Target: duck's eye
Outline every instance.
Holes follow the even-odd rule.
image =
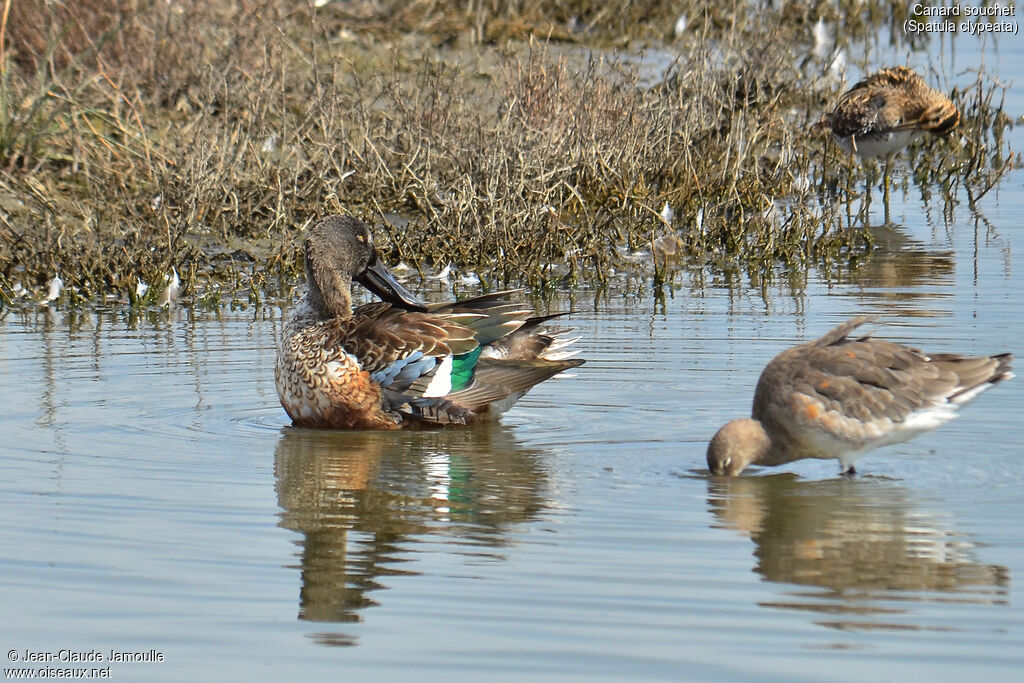
[[[362,243],[366,242],[367,240],[366,236],[362,235],[358,235],[357,238],[358,241]]]

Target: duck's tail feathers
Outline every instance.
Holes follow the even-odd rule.
[[[577,354],[579,350],[565,350],[581,338],[568,336],[572,332],[571,328],[549,327],[546,323],[552,319],[572,313],[564,312],[549,315],[532,317],[525,321],[520,328],[508,335],[484,347],[482,357],[500,360],[517,361],[532,361],[536,360],[557,362],[571,358]]]
[[[988,357],[966,357],[944,354],[931,355],[931,361],[947,367],[956,375],[957,381],[956,390],[947,397],[950,402],[958,404],[966,403],[993,385],[1014,377],[1011,366],[1014,357],[1009,352]]]

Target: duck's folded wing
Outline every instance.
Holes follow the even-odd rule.
[[[783,354],[767,368],[755,400],[754,418],[780,424],[794,424],[823,429],[836,437],[855,443],[901,441],[946,422],[955,416],[960,392],[978,392],[992,382],[992,371],[999,361],[950,355],[929,356],[913,348],[889,342],[864,338],[840,341],[824,347],[811,345],[795,349],[791,355]],[[763,399],[769,393],[786,398],[774,401]]]
[[[836,419],[851,419],[857,425],[869,427],[878,420],[889,426],[903,422],[916,412],[941,402],[954,390],[957,380],[955,375],[932,363],[917,350],[897,344],[874,340],[865,340],[811,350],[808,355],[808,362],[796,385],[798,390],[820,403],[822,411],[832,413]]]
[[[479,347],[471,331],[457,321],[425,313],[412,312],[392,307],[386,303],[373,303],[358,308],[349,319],[330,321],[325,332],[324,347],[354,357],[362,370],[370,373],[371,380],[386,390],[403,391],[415,382],[432,374],[439,365],[454,354],[469,353]]]
[[[466,389],[450,394],[447,398],[456,404],[477,411],[492,403],[501,401],[513,395],[521,395],[534,386],[566,370],[583,364],[584,360],[572,359],[555,361],[537,360],[495,360],[487,358],[481,358],[477,366],[473,381]]]
[[[378,371],[396,360],[420,351],[425,356],[437,357],[468,352],[476,348],[477,342],[469,329],[456,320],[450,320],[427,313],[413,312],[393,307],[386,303],[372,303],[357,308],[350,319],[337,321],[332,342],[357,358],[364,369],[370,372]]]

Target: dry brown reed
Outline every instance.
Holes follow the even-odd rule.
[[[489,285],[519,282],[538,287],[569,282],[605,282],[613,270],[638,268],[661,278],[669,256],[726,269],[770,270],[859,254],[867,247],[862,233],[837,206],[856,171],[826,143],[806,130],[842,84],[827,77],[827,62],[810,56],[810,25],[823,13],[856,38],[893,22],[898,3],[839,3],[751,10],[748,3],[672,5],[648,0],[616,8],[589,0],[466,1],[462,3],[355,1],[317,7],[293,1],[58,3],[9,3],[0,26],[0,297],[10,303],[16,282],[38,292],[58,272],[77,302],[115,293],[132,302],[137,281],[159,283],[175,267],[188,293],[216,295],[212,282],[248,290],[250,299],[297,270],[297,234],[319,215],[341,210],[377,223],[388,259],[478,271]],[[965,113],[964,145],[935,143],[916,148],[914,181],[954,195],[962,185],[975,199],[991,189],[1009,164],[999,86],[981,75],[975,87],[955,94]],[[638,36],[650,41],[668,76],[652,80],[641,75]],[[680,10],[687,16],[686,33],[672,35]],[[666,259],[633,258],[652,249]]]

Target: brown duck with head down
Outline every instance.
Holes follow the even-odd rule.
[[[719,429],[708,446],[707,460],[711,473],[735,476],[749,465],[774,466],[805,458],[838,459],[845,473],[853,473],[856,459],[878,446],[902,442],[953,419],[960,407],[991,386],[1012,377],[1012,354],[972,357],[953,354],[928,354],[904,345],[863,336],[849,337],[852,331],[872,319],[871,315],[851,319],[817,340],[783,351],[764,368],[755,391],[751,418],[734,420]]]
[[[925,133],[940,135],[950,132],[958,125],[960,118],[959,110],[947,95],[932,88],[914,70],[901,66],[879,71],[861,80],[842,96],[832,111],[824,116],[816,125],[830,130],[839,146],[847,153],[856,154],[862,158],[888,158]]]
[[[375,429],[395,429],[413,425],[463,424],[500,415],[535,385],[583,362],[565,348],[575,340],[565,336],[566,330],[549,327],[551,316],[535,317],[531,310],[511,301],[513,292],[499,292],[451,303],[426,305],[401,286],[378,259],[370,230],[358,219],[331,215],[311,228],[305,239],[306,290],[285,326],[277,356],[275,378],[281,404],[297,426]],[[351,309],[351,283],[355,280],[385,300]]]
[[[928,86],[922,77],[907,67],[900,66],[881,70],[864,78],[842,95],[833,110],[815,124],[814,129],[828,128],[842,151],[867,159],[884,158],[883,180],[886,210],[887,211],[890,179],[889,167],[893,156],[926,133],[941,135],[949,133],[959,124],[960,114],[955,104],[943,93]]]

